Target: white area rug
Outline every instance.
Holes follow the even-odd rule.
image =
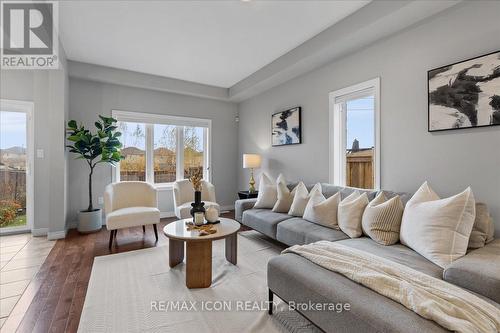
[[[226,261],[224,254],[224,240],[214,241],[213,246],[213,260],[212,287],[204,289],[188,289],[185,285],[185,262],[171,269],[168,265],[168,246],[159,247],[99,257],[95,259],[79,327],[79,332],[228,332],[317,332],[314,326],[294,311],[289,311],[286,305],[275,297],[275,313],[270,317],[265,309],[268,295],[266,275],[267,263],[270,258],[279,254],[283,249],[252,230],[238,234],[238,265],[235,266]],[[225,306],[226,311],[207,311],[207,307]],[[179,310],[165,308],[175,304],[180,306]],[[264,307],[262,310],[254,308],[262,303]]]

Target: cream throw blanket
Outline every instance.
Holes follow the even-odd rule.
[[[341,274],[352,280],[365,286],[403,305],[426,319],[432,320],[448,330],[459,332],[500,332],[500,310],[475,295],[456,286],[405,266],[372,254],[340,244],[326,241],[321,241],[316,243],[300,246],[296,245],[286,249],[281,253],[295,253],[327,269]]]

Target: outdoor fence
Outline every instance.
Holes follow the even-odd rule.
[[[347,186],[370,189],[374,188],[373,169],[373,149],[368,149],[359,151],[347,153],[346,158],[346,182]]]
[[[20,204],[24,209],[26,206],[26,170],[0,170],[0,200],[9,200],[14,201]]]

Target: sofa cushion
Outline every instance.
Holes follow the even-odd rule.
[[[253,198],[249,199],[241,199],[236,201],[235,204],[235,219],[240,222],[242,221],[242,216],[244,211],[253,208],[257,200],[256,198]]]
[[[281,180],[281,174],[276,183],[268,176],[264,173],[262,173],[260,180],[257,201],[255,204],[255,208],[262,208],[260,209],[266,208],[271,209],[275,204],[277,200],[277,188],[276,184]]]
[[[115,210],[112,212],[106,215],[106,225],[108,230],[112,230],[131,227],[144,225],[155,224],[160,223],[160,212],[158,208],[154,207],[128,207]]]
[[[379,192],[375,199],[370,202],[365,209],[362,219],[362,226],[363,232],[379,244],[386,245],[391,245],[397,243],[399,240],[399,233],[404,207],[399,196],[396,196],[387,200],[383,192]]]
[[[290,216],[286,214],[274,212],[268,209],[251,209],[243,212],[242,219],[242,223],[272,238],[276,238],[276,230],[278,223],[290,218]]]
[[[387,199],[390,199],[396,196],[399,196],[403,204],[404,207],[410,199],[413,195],[413,193],[405,192],[398,192],[382,190],[379,192],[383,192]]]
[[[330,241],[337,241],[346,239],[350,239],[347,235],[340,230],[337,230],[322,226],[318,225],[308,229],[305,236],[305,244],[307,244],[323,240]]]
[[[304,184],[301,182],[297,185],[295,194],[289,211],[288,210],[288,215],[302,217],[304,213],[305,209],[310,198],[313,195],[317,192],[321,192],[321,186],[318,182],[309,192]]]
[[[311,194],[311,198],[305,208],[303,218],[308,221],[315,223],[338,230],[339,228],[337,221],[337,214],[338,206],[340,202],[340,192],[326,199],[323,194],[318,191]]]
[[[360,191],[355,191],[350,195],[339,203],[338,208],[338,224],[341,230],[349,236],[349,237],[354,238],[360,237],[362,234],[362,218],[365,208],[368,204],[369,200],[366,193],[360,194]]]
[[[338,243],[365,251],[370,253],[409,267],[434,277],[442,279],[443,269],[425,258],[406,246],[399,244],[388,246],[381,245],[367,237],[353,239],[341,240]]]
[[[485,245],[488,238],[491,230],[494,230],[494,226],[489,213],[487,205],[483,203],[476,203],[476,215],[472,231],[469,239],[468,248],[471,249],[481,248]]]
[[[401,243],[413,249],[443,268],[466,253],[469,239],[475,219],[475,200],[470,187],[456,195],[442,199],[431,189],[426,181],[408,202],[405,208],[401,225],[400,234]]]
[[[291,191],[288,187],[285,182],[278,182],[277,187],[277,200],[275,204],[272,209],[274,212],[283,213],[288,213],[292,204],[295,194],[299,186],[294,187]]]
[[[343,200],[354,192],[357,191],[361,193],[366,193],[369,200],[370,200],[374,199],[377,193],[377,191],[368,189],[364,189],[352,187],[348,187],[338,186],[326,183],[321,183],[323,195],[327,198],[339,192],[341,193],[341,199]]]
[[[340,274],[328,270],[296,254],[288,253],[271,258],[268,264],[267,275],[268,287],[282,299],[299,303],[341,303],[350,305],[350,311],[334,312],[328,310],[322,311],[314,309],[300,311],[325,332],[402,332],[411,333],[434,332],[447,332],[441,326],[418,315],[400,304],[357,283]],[[348,241],[357,241],[362,240],[358,238]],[[389,248],[393,246],[386,247],[378,245],[383,248]]]
[[[301,245],[321,240],[335,241],[349,238],[342,231],[336,230],[318,225],[305,220],[301,218],[292,218],[278,224],[277,229],[276,239],[281,242],[287,245]]]
[[[468,289],[493,300],[500,304],[500,240],[496,240],[481,248],[470,252],[466,255],[454,261],[444,270],[443,279],[458,286]]]

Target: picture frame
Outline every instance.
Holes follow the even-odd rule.
[[[297,106],[272,114],[271,119],[271,139],[273,147],[280,146],[294,145],[302,143],[301,116],[301,107]]]
[[[432,69],[427,72],[428,120],[428,132],[434,132],[469,128],[488,127],[500,125],[500,51],[493,52]]]

